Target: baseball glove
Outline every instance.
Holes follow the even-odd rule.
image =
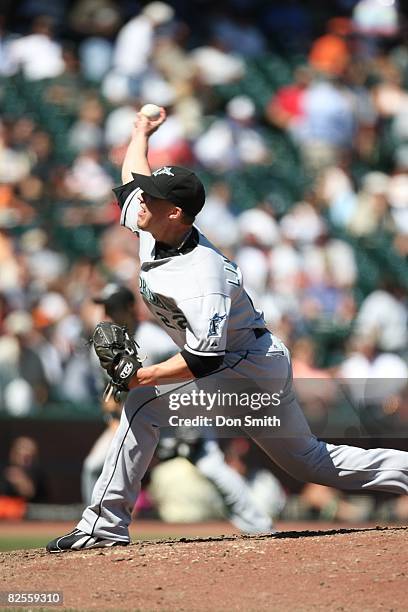
[[[91,341],[98,357],[101,365],[107,372],[111,379],[105,391],[105,400],[113,393],[115,400],[120,402],[120,393],[129,391],[128,383],[142,364],[138,354],[138,347],[136,343],[127,331],[126,327],[122,327],[114,323],[104,321],[97,324],[94,330]]]

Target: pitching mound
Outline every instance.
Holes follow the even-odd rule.
[[[406,610],[408,543],[408,528],[395,528],[344,529],[325,531],[284,532],[275,536],[232,536],[144,542],[127,547],[50,555],[41,550],[19,551],[0,554],[0,591],[63,591],[65,608],[80,610],[89,609],[190,611],[293,611],[312,610]]]

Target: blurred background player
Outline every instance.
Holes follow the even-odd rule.
[[[26,436],[19,436],[12,441],[7,462],[0,470],[0,519],[20,519],[24,516],[28,502],[47,502],[47,482],[40,461],[38,444],[33,438]]]

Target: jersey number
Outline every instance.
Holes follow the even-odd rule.
[[[172,314],[168,317],[162,313],[156,312],[157,315],[164,324],[168,327],[172,329],[180,329],[185,330],[187,326],[187,322],[183,314],[179,313]]]

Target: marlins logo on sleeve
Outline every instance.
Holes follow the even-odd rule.
[[[226,324],[230,309],[231,301],[229,297],[221,294],[211,294],[206,296],[200,297],[182,302],[180,306],[188,322],[186,330],[186,341],[183,348],[194,354],[201,355],[216,356],[225,354],[227,342],[227,330],[228,326]]]

